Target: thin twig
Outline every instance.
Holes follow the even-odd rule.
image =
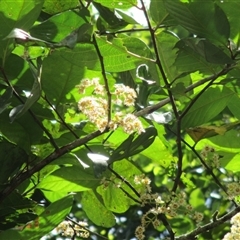
[[[93,33],[93,43],[95,47],[100,63],[102,75],[104,80],[105,88],[107,93],[108,101],[108,124],[111,120],[111,93],[109,87],[108,80],[107,78],[105,69],[103,56],[102,56],[99,48],[98,45],[96,38],[96,37]]]
[[[58,112],[56,108],[48,99],[46,95],[41,97],[47,102],[47,103],[56,114],[60,120],[60,121],[65,127],[65,128],[69,130],[69,132],[71,132],[76,139],[79,139],[79,137],[71,128],[65,121],[62,117],[60,113]],[[87,146],[89,145],[85,144],[83,145],[91,152],[93,151]]]
[[[136,196],[140,198],[140,195],[132,185],[125,179],[115,171],[109,166],[108,165],[108,169],[118,178],[123,182],[134,192]]]
[[[177,131],[176,137],[177,135],[176,143],[177,141],[178,159],[178,167],[177,171],[176,180],[174,181],[174,185],[172,189],[172,191],[176,191],[182,172],[182,158],[183,156],[181,142],[181,119],[178,113],[178,112],[174,98],[174,97],[170,89],[171,84],[169,83],[166,75],[164,71],[163,66],[160,59],[156,40],[155,37],[155,29],[152,28],[148,15],[147,11],[144,4],[143,0],[140,0],[145,17],[147,21],[148,26],[152,41],[154,50],[156,57],[156,63],[160,71],[168,93],[169,99],[170,102],[177,122],[177,128],[176,133]]]
[[[52,146],[56,149],[58,149],[58,147],[54,140],[52,136],[49,132],[42,124],[33,112],[32,110],[28,109],[28,112],[34,120],[44,132],[47,136],[49,139]],[[3,76],[4,80],[7,84],[13,91],[14,96],[23,104],[24,104],[24,101],[23,101],[18,93],[12,85],[8,79],[3,68],[0,67],[0,70]]]
[[[222,70],[217,73],[202,79],[192,84],[187,87],[186,88],[184,92],[185,93],[189,92],[198,87],[208,82],[221,76],[226,75],[229,71],[233,69],[234,65],[230,65],[232,66],[227,66]],[[165,99],[154,105],[150,106],[147,107],[135,113],[136,116],[143,116],[151,113],[159,109],[169,103],[170,103],[170,99],[169,97]]]
[[[222,185],[218,178],[215,175],[211,169],[205,162],[200,155],[195,149],[194,147],[193,147],[187,142],[183,139],[180,140],[185,144],[185,145],[189,147],[192,152],[196,155],[202,164],[208,172],[212,177],[218,186],[228,195],[226,188]],[[238,205],[233,199],[232,201],[235,206],[239,206]]]
[[[67,216],[66,219],[72,222],[73,223],[86,231],[90,232],[90,233],[99,237],[103,239],[109,239],[105,237],[96,232],[91,231],[90,229],[84,226],[83,226],[76,221]]]
[[[69,133],[70,131],[77,140],[79,138],[77,134],[72,130],[62,117],[60,113],[58,112],[56,108],[48,99],[46,95],[42,96],[42,97],[47,103],[50,107],[56,114],[60,120],[60,121],[65,127],[65,128],[69,130]]]

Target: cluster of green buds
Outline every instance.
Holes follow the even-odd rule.
[[[219,168],[220,166],[220,160],[219,162],[220,157],[219,154],[217,154],[214,148],[210,146],[206,145],[208,146],[205,146],[202,150],[200,154],[201,156],[206,162],[209,167],[215,168]]]
[[[191,205],[187,203],[187,200],[185,192],[174,193],[169,195],[166,194],[162,196],[156,193],[151,193],[147,191],[144,193],[142,193],[140,198],[143,204],[142,205],[150,204],[154,206],[148,211],[142,215],[141,220],[141,224],[136,228],[135,233],[136,238],[140,240],[145,238],[144,234],[146,229],[149,224],[152,224],[154,228],[158,228],[161,225],[160,214],[163,214],[167,216],[167,218],[172,218],[187,214],[192,220],[198,224],[203,220],[203,214],[199,212],[195,211]],[[144,183],[150,184],[150,182],[144,180],[145,178],[138,176],[135,181],[143,184]]]

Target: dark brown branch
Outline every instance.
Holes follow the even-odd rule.
[[[240,212],[240,206],[239,206],[235,208],[235,209],[230,212],[226,214],[222,217],[217,219],[214,220],[216,221],[213,221],[205,225],[201,226],[200,226],[189,233],[185,234],[175,238],[177,240],[186,240],[195,239],[196,236],[200,234],[208,231],[214,228],[215,228],[229,220],[235,215]]]
[[[61,156],[82,145],[83,145],[89,141],[103,134],[105,132],[96,131],[86,136],[76,140],[58,149],[57,149],[44,159],[35,165],[30,169],[23,173],[19,176],[13,178],[9,186],[6,187],[0,194],[0,203],[16,188],[24,181],[29,178],[34,174],[42,169],[50,163],[57,159]]]

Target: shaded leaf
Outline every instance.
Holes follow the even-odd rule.
[[[101,4],[94,1],[93,3],[94,7],[98,10],[99,14],[103,20],[107,23],[106,26],[106,30],[112,29],[110,30],[115,30],[123,28],[129,24],[124,20],[120,18],[119,18],[115,15],[114,11],[110,10],[109,8],[102,5],[102,1]]]
[[[30,146],[33,144],[39,143],[39,141],[43,134],[43,131],[39,126],[33,119],[31,115],[29,115],[29,113],[24,114],[21,118],[17,118],[13,123],[10,123],[9,119],[9,115],[6,111],[1,114],[0,121],[0,127],[1,135],[2,135],[11,142],[17,145],[22,148],[27,152],[31,151],[30,150]]]
[[[46,208],[44,212],[39,215],[39,217],[32,222],[29,223],[21,233],[22,238],[32,240],[38,238],[38,239],[47,234],[52,230],[60,223],[62,222],[69,213],[72,207],[73,201],[73,197],[70,195],[67,196],[51,204]]]
[[[34,67],[30,62],[30,67],[32,70],[33,75],[34,79],[34,83],[31,90],[30,94],[25,103],[14,108],[10,111],[9,116],[12,123],[16,118],[17,118],[21,116],[30,109],[33,104],[40,98],[41,94],[41,80],[42,66],[40,65],[39,64],[38,69],[35,69],[35,65]]]
[[[189,31],[201,37],[204,37],[219,44],[226,46],[229,36],[230,28],[227,17],[220,7],[215,5],[212,1],[196,1],[189,3],[183,3],[179,1],[175,1],[165,0],[165,5],[168,12],[184,27]]]
[[[0,97],[0,114],[11,104],[10,101],[12,97],[12,92],[13,94],[12,88],[8,87],[5,91]]]
[[[0,171],[0,184],[6,184],[11,178],[21,167],[24,162],[27,162],[28,156],[21,148],[9,142],[5,141],[1,141],[0,144],[0,162],[1,166]]]
[[[165,71],[166,75],[170,82],[171,82],[182,72],[178,72],[176,66],[175,64],[174,66],[174,62],[177,56],[177,49],[174,49],[173,46],[178,42],[178,38],[169,32],[163,32],[165,31],[158,33],[156,36],[158,50],[159,56],[160,58]]]
[[[216,72],[218,68],[218,66],[213,64],[206,60],[208,59],[213,60],[211,59],[212,57],[214,61],[215,48],[212,52],[209,53],[205,51],[205,47],[203,42],[199,43],[200,39],[191,39],[187,39],[181,40],[177,43],[175,47],[179,49],[175,62],[176,67],[179,72],[186,73],[197,71],[199,71],[205,74],[212,74]],[[233,61],[224,53],[225,58],[223,61]],[[222,64],[222,59],[218,59],[215,61],[221,61]]]

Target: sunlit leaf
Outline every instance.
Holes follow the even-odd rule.
[[[109,161],[110,163],[116,161],[116,160],[120,160],[124,158],[127,158],[140,152],[144,150],[151,145],[155,138],[157,134],[157,132],[155,128],[153,127],[149,127],[151,128],[147,128],[144,133],[143,133],[134,139],[134,135],[133,134],[128,137],[113,153],[111,156]]]
[[[106,227],[112,227],[115,223],[115,217],[112,212],[107,209],[106,208],[97,196],[97,193],[93,191],[85,191],[83,194],[81,203],[83,207],[83,209],[86,213],[90,220],[92,221],[99,226]]]
[[[72,167],[63,167],[55,171],[42,180],[40,184],[39,183],[38,188],[43,190],[46,191],[61,192],[65,194],[69,193],[70,192],[76,192],[83,191],[96,187],[99,183],[100,180],[96,178],[91,174],[85,170],[81,167],[78,167],[74,166]]]

